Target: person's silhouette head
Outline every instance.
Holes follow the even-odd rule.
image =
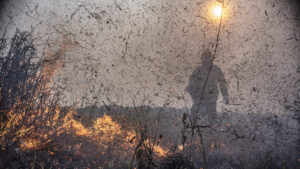
[[[201,64],[204,65],[210,65],[212,61],[213,57],[211,52],[209,51],[211,50],[206,49],[208,50],[204,50],[206,51],[202,53],[201,60]]]

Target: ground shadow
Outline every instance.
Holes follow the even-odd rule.
[[[193,105],[191,111],[193,118],[196,118],[197,113],[200,117],[200,119],[203,119],[211,124],[216,117],[217,107],[217,102],[219,94],[219,88],[224,100],[227,104],[229,101],[228,97],[227,84],[222,71],[219,67],[213,64],[213,57],[211,52],[207,49],[208,50],[204,51],[201,57],[201,65],[196,68],[190,77],[188,87],[187,85],[186,90],[190,95],[193,101]]]

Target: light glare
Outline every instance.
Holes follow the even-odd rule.
[[[220,5],[216,5],[213,10],[213,12],[214,16],[219,17],[217,18],[221,17],[222,13],[222,6]]]

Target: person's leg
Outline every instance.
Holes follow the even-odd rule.
[[[198,124],[201,123],[201,125],[210,125],[214,123],[217,118],[216,105],[216,101],[212,100],[203,100],[200,106],[196,103],[194,103],[191,109],[191,115],[192,119],[196,119],[197,117]]]
[[[213,125],[217,117],[216,112],[216,102],[212,101],[207,101],[203,103],[203,107],[206,107],[202,110],[205,111],[203,116],[205,117],[206,123],[206,124],[211,125]]]
[[[198,110],[198,104],[196,103],[194,103],[191,109],[191,115],[192,119],[198,118],[196,117],[199,115]]]

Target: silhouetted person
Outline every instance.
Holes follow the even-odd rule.
[[[223,99],[226,104],[229,102],[227,88],[227,84],[224,78],[224,75],[221,70],[218,66],[212,65],[212,67],[209,76],[201,101],[200,100],[201,95],[211,64],[213,58],[212,53],[207,49],[202,55],[201,61],[201,66],[197,67],[192,74],[189,79],[189,83],[186,90],[191,96],[193,101],[193,105],[191,111],[194,118],[198,111],[200,119],[204,120],[208,120],[210,124],[216,116],[216,103],[218,98],[219,90],[220,90],[223,96]],[[200,106],[199,107],[199,102],[200,102]],[[218,88],[219,85],[219,89]]]

